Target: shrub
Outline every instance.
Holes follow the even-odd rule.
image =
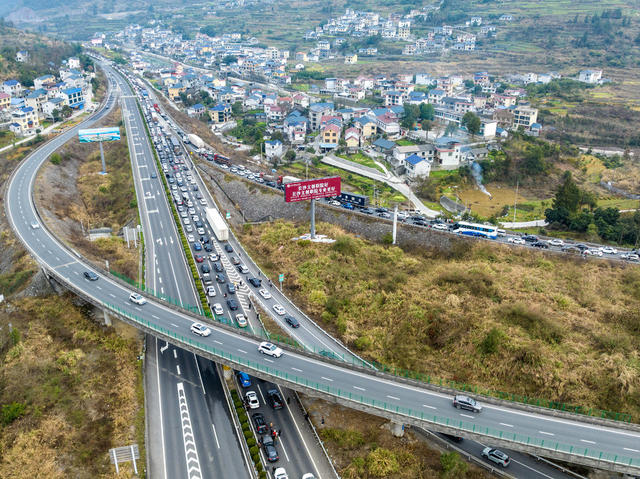
[[[19,418],[24,414],[26,408],[26,404],[15,402],[11,402],[13,403],[2,405],[2,415],[1,417],[3,425],[8,425]]]
[[[50,162],[55,165],[59,165],[61,163],[62,159],[61,155],[57,153],[53,153],[50,157]]]
[[[383,448],[377,448],[369,453],[366,458],[366,466],[369,474],[374,477],[385,477],[400,472],[400,465],[397,456],[393,451]]]
[[[442,469],[441,477],[445,479],[452,478],[462,478],[466,477],[468,469],[468,464],[462,460],[457,452],[450,452],[446,453],[442,453],[440,457],[440,461]]]
[[[506,320],[524,329],[531,336],[535,338],[541,339],[551,344],[556,344],[562,342],[562,332],[560,327],[539,312],[528,309],[525,305],[519,304],[515,304],[502,309]]]
[[[390,232],[384,233],[381,239],[382,243],[386,245],[391,245],[393,242],[393,234]]]
[[[255,446],[250,447],[249,451],[252,457],[255,455],[259,455],[259,451],[258,447],[254,445]]]
[[[249,447],[250,448],[256,445],[256,441],[254,437],[249,437],[251,438],[247,438],[246,442]]]
[[[358,431],[333,428],[324,428],[319,431],[321,436],[325,440],[334,442],[340,449],[354,449],[364,444],[364,437],[362,433]]]
[[[505,339],[505,334],[498,328],[494,327],[488,332],[482,342],[480,343],[479,348],[482,353],[488,355],[496,353],[499,349]]]
[[[267,477],[268,477],[266,472],[264,471],[260,471],[259,474],[259,479],[267,479]]]
[[[253,437],[253,432],[250,430],[243,430],[243,434],[246,440]]]

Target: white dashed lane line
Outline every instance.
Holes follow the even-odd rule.
[[[498,423],[501,425],[507,427],[514,427],[513,425],[505,423]]]
[[[556,435],[553,433],[543,431],[537,431],[541,434],[552,436]]]

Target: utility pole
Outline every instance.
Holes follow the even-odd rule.
[[[517,184],[515,197],[514,202],[514,216],[513,221],[515,224],[516,220],[517,204],[517,198],[519,186],[519,180],[517,180]]]
[[[392,244],[396,246],[397,238],[397,226],[398,210],[398,206],[396,203],[394,211],[393,223]]]

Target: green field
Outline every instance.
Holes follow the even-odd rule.
[[[376,169],[382,173],[384,173],[384,171],[380,166],[376,164],[374,160],[367,156],[361,153],[356,153],[349,155],[343,154],[338,156],[345,159],[359,164],[371,168]]]

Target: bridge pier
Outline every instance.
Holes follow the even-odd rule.
[[[232,369],[229,367],[225,365],[222,365],[223,375],[224,379],[227,380],[227,381],[232,379],[233,375],[232,374]]]
[[[106,310],[103,310],[104,324],[105,326],[110,327],[112,326],[112,323],[111,318]]]
[[[390,424],[391,433],[396,437],[403,437],[404,435],[404,424],[393,421]]]

